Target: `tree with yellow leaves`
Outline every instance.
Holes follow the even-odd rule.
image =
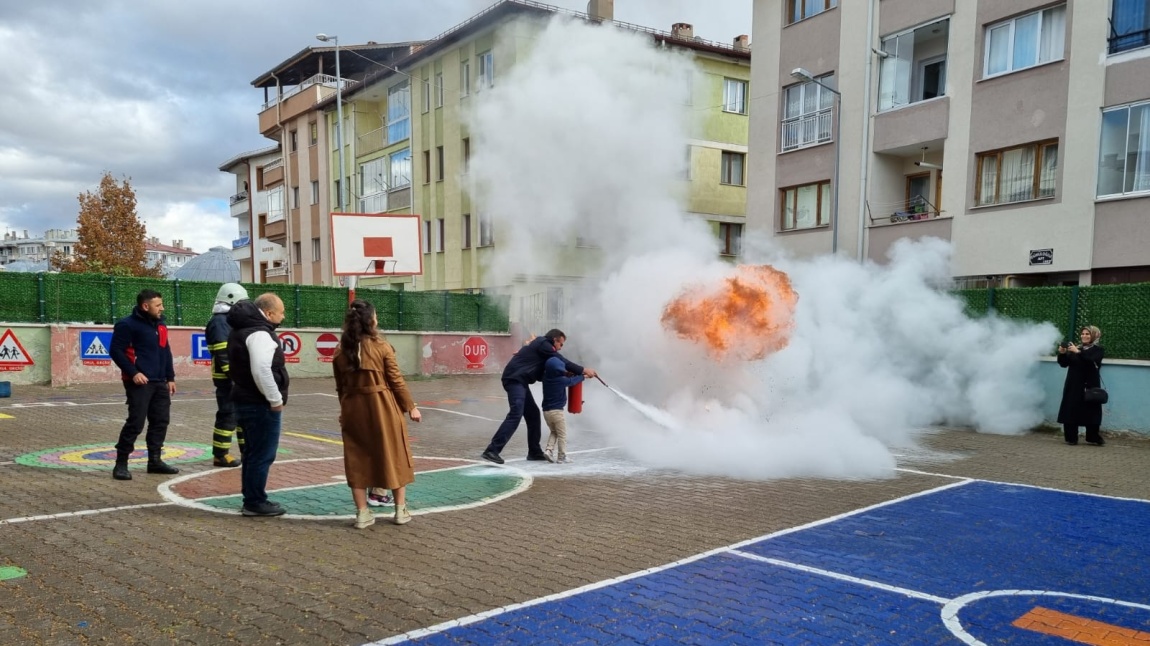
[[[51,264],[54,269],[69,273],[95,273],[112,275],[163,278],[161,267],[146,265],[146,228],[136,214],[136,197],[128,177],[119,183],[110,172],[105,172],[96,193],[85,191],[79,195],[78,236],[74,257],[66,258],[59,254],[52,257]]]

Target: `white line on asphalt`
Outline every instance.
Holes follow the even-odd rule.
[[[498,422],[502,420],[493,419],[475,415],[449,410],[438,408],[420,406],[420,410],[429,410],[448,413],[471,418],[492,422]]]
[[[922,475],[960,480],[971,480],[970,478],[962,476],[958,476],[947,474],[937,473],[905,468],[895,468],[894,470],[898,472]]]
[[[122,399],[113,401],[108,401],[77,403],[69,401],[16,403],[5,406],[0,406],[0,409],[21,409],[25,410],[32,409],[60,407],[80,407],[91,406],[126,405]],[[191,398],[173,397],[171,403],[200,402],[214,402],[216,398]],[[325,393],[300,393],[291,395],[292,397],[311,396],[317,396],[336,397]]]
[[[780,560],[761,556],[739,550],[730,550],[732,554],[755,561],[791,569],[874,588],[903,595],[909,597],[934,602],[941,605],[949,603],[951,599],[940,597],[917,591],[838,573]]]
[[[50,520],[98,514],[117,511],[139,509],[163,506],[170,506],[174,504],[170,502],[165,502],[161,503],[150,503],[80,511],[15,518],[0,520],[0,525],[13,524],[44,520]]]
[[[469,616],[372,642],[364,646],[387,646],[438,633],[460,626],[467,625],[516,610],[566,598],[677,567],[712,556],[732,551],[765,540],[812,528],[908,500],[963,486],[970,482],[959,482],[941,486],[847,512],[816,521],[707,551],[667,564],[597,582],[566,591],[490,610]]]

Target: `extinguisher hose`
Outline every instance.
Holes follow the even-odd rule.
[[[603,385],[608,388],[610,388],[610,386],[605,383],[599,376],[596,376],[596,379]]]

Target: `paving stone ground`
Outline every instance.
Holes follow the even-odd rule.
[[[925,441],[947,459],[904,458],[896,478],[876,481],[787,480],[763,483],[649,472],[638,475],[556,476],[561,466],[510,461],[508,471],[473,464],[506,410],[498,378],[444,377],[410,383],[426,419],[412,430],[415,454],[423,457],[423,511],[403,528],[382,521],[361,532],[349,527],[352,505],[340,478],[337,415],[331,380],[294,381],[274,482],[292,490],[295,518],[252,519],[234,515],[238,475],[201,460],[182,463],[180,477],[148,475],[134,465],[132,482],[114,482],[107,467],[53,468],[16,463],[19,456],[62,448],[113,444],[126,411],[118,383],[59,389],[16,387],[12,398],[1,400],[0,455],[0,644],[365,644],[613,579],[812,523],[823,523],[738,550],[789,564],[780,566],[726,551],[681,566],[528,607],[530,620],[515,610],[424,638],[435,643],[962,643],[942,626],[934,600],[1062,574],[1072,592],[1150,605],[1150,503],[1150,459],[1150,440],[1112,436],[1105,447],[1067,446],[1053,433],[1006,437],[940,429]],[[1079,626],[1070,636],[1102,635],[1112,643],[1135,643],[1150,630],[1150,618],[1133,606],[1091,613],[1062,599],[1034,611],[1025,604],[972,616],[997,630],[1016,616],[1027,625]],[[214,403],[209,382],[185,382],[174,402],[169,444],[209,445]],[[589,433],[570,438],[579,463],[628,464],[629,458]],[[927,594],[924,600],[795,569],[793,564]],[[1032,629],[998,632],[994,643],[1072,643]],[[526,453],[522,428],[504,455],[513,459]],[[1003,580],[975,575],[1005,571],[1018,574]],[[1101,584],[1074,575],[1076,562]],[[1015,483],[1058,490],[1006,487],[993,483]],[[1074,493],[1136,499],[1119,502]],[[952,489],[902,500],[949,484]]]

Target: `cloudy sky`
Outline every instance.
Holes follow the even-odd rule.
[[[132,179],[148,232],[166,242],[180,238],[200,253],[217,244],[229,246],[238,229],[228,214],[227,198],[234,191],[233,177],[217,170],[220,163],[236,154],[271,144],[257,132],[257,115],[263,94],[249,82],[303,47],[318,45],[316,33],[339,34],[341,44],[429,39],[493,4],[495,0],[350,0],[336,11],[314,1],[214,0],[175,2],[145,0],[38,0],[0,3],[0,94],[0,226],[36,237],[49,228],[75,228],[78,193],[95,188],[104,171]],[[615,0],[615,19],[666,30],[675,22],[692,22],[697,36],[727,43],[737,34],[750,33],[752,0]],[[583,11],[586,0],[553,0],[552,5]]]

